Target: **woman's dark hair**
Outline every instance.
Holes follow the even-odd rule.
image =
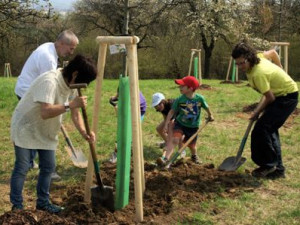
[[[233,59],[236,59],[240,57],[244,57],[250,63],[250,67],[252,67],[260,62],[260,60],[257,56],[257,52],[256,51],[251,45],[244,41],[243,41],[239,43],[233,48],[232,55]]]
[[[63,77],[67,79],[69,84],[71,81],[73,72],[77,71],[78,72],[77,76],[75,80],[75,83],[85,83],[89,84],[91,81],[95,80],[97,75],[97,71],[94,63],[91,59],[79,54],[78,54],[70,61],[66,67],[65,66],[62,73]]]

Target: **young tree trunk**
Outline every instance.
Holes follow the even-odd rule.
[[[201,33],[202,39],[202,44],[204,52],[204,69],[203,78],[210,78],[210,62],[213,50],[215,46],[215,41],[213,37],[210,38],[210,44],[208,44],[206,37],[204,33]]]

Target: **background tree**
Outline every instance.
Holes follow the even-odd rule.
[[[3,65],[4,63],[9,61],[12,65],[13,64],[19,63],[20,58],[23,58],[21,49],[27,47],[19,44],[23,42],[33,38],[35,34],[34,28],[37,23],[50,18],[51,6],[48,0],[42,1],[42,5],[38,0],[2,0],[0,3],[0,64]],[[19,50],[16,55],[16,49]],[[13,73],[15,72],[14,67],[13,67]]]

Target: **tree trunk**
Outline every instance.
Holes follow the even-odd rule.
[[[210,62],[213,50],[215,46],[215,41],[213,37],[211,38],[210,39],[210,44],[208,44],[205,34],[202,32],[201,31],[202,43],[202,44],[204,52],[204,69],[203,78],[210,78]]]

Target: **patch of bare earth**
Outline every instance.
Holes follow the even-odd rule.
[[[144,224],[158,224],[175,223],[186,218],[194,211],[201,211],[200,203],[219,196],[224,197],[234,198],[245,191],[251,191],[260,186],[260,183],[247,174],[240,174],[236,172],[222,172],[215,169],[213,164],[196,165],[188,160],[186,161],[180,161],[168,170],[161,170],[154,165],[145,163],[145,172],[146,188],[143,200]],[[65,208],[64,212],[58,215],[50,214],[42,211],[36,210],[10,211],[0,216],[0,224],[135,224],[135,214],[133,182],[133,177],[131,177],[130,188],[130,198],[129,205],[120,211],[111,212],[100,206],[96,208],[92,209],[91,205],[84,203],[84,186],[79,186],[63,188],[57,188],[51,191],[51,198],[54,203],[64,206]],[[109,186],[114,186],[116,170],[115,166],[108,163],[101,164],[101,173],[104,183]]]

